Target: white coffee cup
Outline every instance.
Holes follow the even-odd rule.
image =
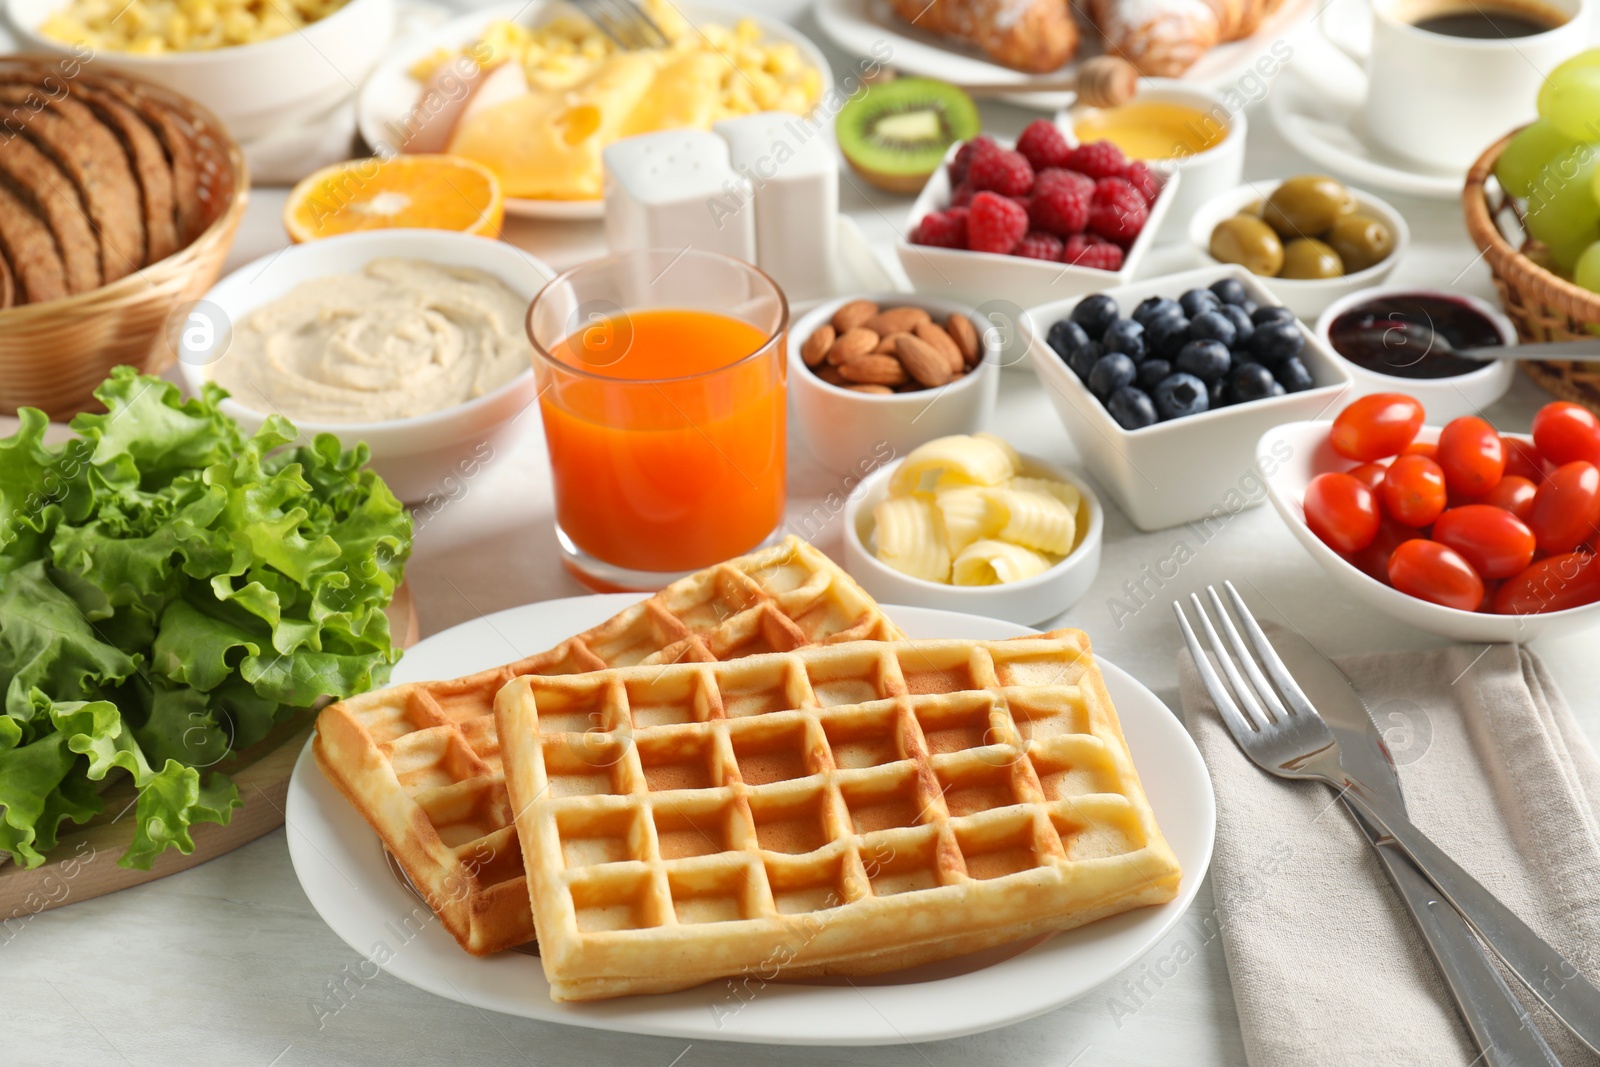
[[[1431,16],[1475,10],[1470,0],[1371,0],[1371,45],[1363,49],[1329,34],[1329,39],[1365,66],[1368,81],[1364,117],[1367,134],[1378,147],[1432,169],[1466,169],[1494,140],[1536,116],[1536,96],[1545,75],[1558,63],[1586,47],[1588,25],[1588,0],[1504,0],[1493,8],[1531,15],[1546,13],[1566,20],[1546,31],[1522,37],[1482,39],[1452,36],[1421,29],[1413,23]]]

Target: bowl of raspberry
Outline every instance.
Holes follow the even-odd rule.
[[[1171,164],[1131,161],[1108,140],[1074,145],[1060,126],[1046,118],[1031,123],[1014,144],[985,136],[952,147],[942,168],[933,175],[912,207],[904,237],[896,244],[901,262],[916,289],[976,303],[997,298],[1025,307],[1127,284],[1151,245],[1176,191],[1180,176]]]

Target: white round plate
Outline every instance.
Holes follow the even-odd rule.
[[[1102,672],[1158,822],[1185,872],[1178,898],[1162,906],[1140,909],[1055,936],[990,966],[945,978],[896,985],[893,975],[842,985],[773,982],[737,997],[727,983],[714,983],[678,993],[586,1003],[553,1003],[538,959],[515,951],[481,959],[466,954],[391,873],[378,838],[318,769],[307,745],[293,771],[285,808],[290,857],[303,889],[323,919],[352,948],[411,985],[480,1009],[601,1029],[693,1039],[805,1045],[869,1045],[937,1040],[1008,1025],[1072,1001],[1113,977],[1158,943],[1188,909],[1211,861],[1216,809],[1210,779],[1197,749],[1175,715],[1133,677],[1101,660]],[[640,597],[620,593],[549,601],[491,614],[433,636],[409,649],[394,675],[394,683],[449,677],[486,669],[555,645],[571,634],[608,619]],[[1037,632],[1014,624],[952,612],[885,606],[890,617],[913,638],[1003,639]]]
[[[1027,84],[1034,76],[988,61],[975,49],[963,48],[957,41],[917,29],[895,15],[886,0],[817,0],[815,13],[822,30],[841,48],[857,56],[875,55],[904,73],[937,78],[959,85],[1017,82],[1019,92],[1004,99],[1021,106],[1052,111],[1071,105],[1075,94],[1058,92],[1027,93]],[[1312,0],[1285,0],[1279,10],[1263,22],[1254,36],[1212,48],[1181,76],[1180,80],[1223,91],[1239,91],[1242,79],[1269,47],[1312,18],[1314,7]],[[1098,53],[1098,43],[1086,32],[1080,58]],[[885,44],[892,52],[886,59],[881,54]]]
[[[1290,145],[1316,163],[1365,188],[1428,198],[1459,199],[1466,171],[1427,170],[1368,143],[1363,134],[1362,98],[1346,92],[1330,91],[1330,80],[1346,85],[1364,84],[1364,77],[1329,79],[1329,70],[1307,60],[1306,68],[1320,72],[1307,76],[1299,63],[1289,64],[1274,84],[1267,106],[1275,126]],[[1335,53],[1330,62],[1342,62],[1358,76],[1359,72],[1349,60]]]
[[[391,140],[391,129],[404,122],[417,104],[423,87],[408,71],[417,63],[440,49],[461,49],[476,40],[491,22],[511,20],[530,26],[538,21],[547,7],[554,6],[551,0],[510,0],[457,17],[429,33],[419,35],[391,53],[363,84],[358,100],[358,123],[363,139],[379,153],[399,151]],[[804,59],[822,73],[822,90],[824,94],[833,86],[831,68],[816,45],[792,26],[751,12],[696,3],[683,3],[677,9],[692,24],[711,22],[730,25],[745,17],[759,24],[766,39],[792,43],[800,50]],[[504,210],[512,216],[553,220],[600,220],[605,213],[602,199],[573,201],[545,200],[506,197]]]

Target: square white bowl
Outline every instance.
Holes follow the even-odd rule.
[[[1081,296],[1029,309],[1034,331],[1029,355],[1050,400],[1093,477],[1141,530],[1150,531],[1208,518],[1228,516],[1263,502],[1255,466],[1256,443],[1266,431],[1281,423],[1323,418],[1354,394],[1351,377],[1335,354],[1302,323],[1296,323],[1306,337],[1302,358],[1316,385],[1305,391],[1238,404],[1129,431],[1121,427],[1087,387],[1045,342],[1050,326],[1069,315]],[[1263,306],[1282,306],[1260,281],[1239,267],[1205,268],[1101,291],[1114,298],[1125,317],[1143,299],[1157,295],[1175,299],[1186,290],[1206,287],[1223,278],[1238,278],[1254,301]]]
[[[1163,189],[1151,207],[1145,227],[1126,252],[1122,268],[1116,272],[1008,255],[916,245],[909,240],[924,215],[948,208],[952,192],[948,168],[960,146],[953,144],[941,166],[928,181],[912,207],[904,231],[895,244],[902,266],[917,291],[982,305],[994,302],[998,293],[1003,300],[1023,307],[1104,290],[1130,282],[1146,253],[1155,243],[1158,231],[1177,192],[1181,176],[1169,163],[1149,163],[1149,168],[1163,180]],[[995,139],[1003,147],[1012,148],[1013,142]]]

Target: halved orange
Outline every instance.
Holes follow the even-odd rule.
[[[340,234],[386,228],[430,228],[490,236],[499,234],[504,215],[504,202],[500,183],[493,172],[477,162],[449,155],[399,155],[388,159],[372,158],[344,161],[315,172],[293,187],[284,209],[284,223],[293,242],[300,243]]]

